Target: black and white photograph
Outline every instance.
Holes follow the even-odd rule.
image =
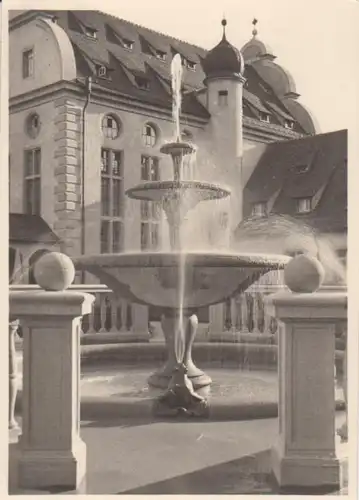
[[[2,6],[1,87],[1,123],[5,233],[8,226],[4,298],[8,335],[4,335],[4,382],[8,377],[8,431],[6,439],[7,495],[338,495],[357,498],[357,387],[358,323],[355,290],[356,265],[349,262],[359,251],[355,246],[355,209],[359,176],[356,158],[359,116],[359,2],[352,0],[225,0],[221,2],[141,0],[96,3],[89,1],[7,1]],[[351,213],[354,231],[348,231]]]

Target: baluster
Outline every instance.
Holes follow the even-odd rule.
[[[239,293],[238,295],[236,295],[234,299],[235,313],[235,329],[240,332],[241,330],[241,305],[241,297]]]
[[[237,330],[236,325],[237,313],[237,309],[236,298],[234,297],[233,296],[230,300],[230,310],[231,326],[232,330],[236,331]]]
[[[230,330],[232,325],[231,322],[231,301],[232,300],[228,299],[224,302],[223,315],[224,330],[228,331]]]
[[[87,334],[95,334],[96,332],[94,324],[95,320],[95,316],[96,306],[100,299],[100,295],[97,293],[95,293],[95,305],[93,306],[89,315],[87,315],[88,321],[88,327]]]
[[[245,334],[249,333],[248,324],[248,310],[247,295],[245,292],[241,294],[240,309],[241,307],[241,333],[245,333]]]
[[[84,318],[82,318],[84,317],[80,318],[78,327],[79,329],[80,338],[84,336],[85,334],[84,330],[83,329],[83,322]]]
[[[107,309],[107,295],[105,294],[101,294],[100,297],[100,326],[99,333],[107,333],[106,327]]]
[[[265,303],[263,304],[264,310],[264,322],[263,333],[266,334],[270,334],[272,333],[271,330],[272,317],[271,316],[268,312],[268,307]]]
[[[121,300],[121,330],[122,332],[126,332],[127,330],[127,302],[123,300]]]
[[[264,296],[263,292],[259,292],[257,296],[258,302],[258,324],[259,330],[261,333],[265,333],[264,324],[264,318],[265,314],[264,307],[265,309],[264,300]]]
[[[9,323],[9,420],[8,424],[9,430],[18,429],[19,427],[17,422],[15,418],[15,408],[18,389],[18,377],[17,360],[15,343],[15,339],[17,331],[20,322],[16,320]]]
[[[259,311],[258,296],[258,292],[256,291],[251,294],[252,295],[253,303],[252,310],[253,328],[252,333],[255,334],[260,334],[259,323]]]
[[[111,325],[110,332],[113,333],[117,333],[118,331],[117,323],[118,319],[118,299],[114,293],[112,293],[110,297],[111,305]]]

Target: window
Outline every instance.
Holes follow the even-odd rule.
[[[158,50],[156,52],[156,57],[161,60],[164,61],[166,60],[166,56],[167,56],[166,52],[165,52]]]
[[[24,157],[24,164],[25,204],[24,210],[26,214],[37,215],[41,214],[41,148],[34,148],[36,149],[25,150]]]
[[[196,67],[196,63],[187,59],[183,56],[181,56],[182,64],[185,67],[190,70],[195,71]]]
[[[40,131],[40,119],[38,114],[36,113],[31,113],[27,118],[25,123],[25,127],[27,135],[31,138],[36,138],[38,135]]]
[[[124,48],[128,49],[126,50],[131,50],[133,49],[133,45],[134,45],[133,41],[132,41],[128,39],[124,39],[122,40]]]
[[[22,69],[23,77],[24,79],[33,76],[34,72],[34,53],[33,49],[29,49],[24,51],[22,57]]]
[[[125,204],[125,200],[123,174],[123,152],[103,148],[101,151],[101,247],[101,253],[115,253],[120,252],[123,248],[124,235],[123,224]]]
[[[145,201],[141,201],[141,250],[154,250],[158,249],[160,237],[161,207],[159,203]],[[145,155],[141,155],[141,180],[150,181],[156,181],[160,180],[159,166],[159,162],[158,158]]]
[[[119,121],[115,116],[111,115],[107,115],[103,118],[102,123],[102,127],[103,135],[108,138],[110,139],[114,139],[118,137],[120,132],[120,126]]]
[[[104,66],[102,65],[97,67],[97,76],[101,78],[105,78],[109,75],[107,73],[107,68]]]
[[[159,161],[157,157],[154,157],[143,155],[141,157],[141,180],[150,181],[160,181],[159,165]]]
[[[86,36],[93,39],[97,39],[97,30],[95,28],[89,27],[85,27],[85,32]]]
[[[226,90],[222,90],[218,92],[218,105],[221,106],[227,106],[228,104],[228,91]]]
[[[293,129],[294,127],[294,121],[290,120],[285,120],[285,128],[289,129]]]
[[[270,114],[264,112],[260,112],[260,121],[270,123]]]
[[[152,147],[156,144],[157,136],[155,128],[151,125],[150,124],[146,124],[143,128],[142,133],[143,144],[148,147]]]
[[[298,199],[297,200],[297,212],[300,213],[306,213],[311,211],[312,207],[312,199],[310,198],[300,198]]]
[[[143,77],[136,76],[135,79],[136,85],[142,90],[149,90],[150,88],[149,80]]]
[[[260,202],[261,203],[256,203],[253,205],[252,212],[252,216],[257,217],[262,217],[266,215],[267,211],[266,203]]]

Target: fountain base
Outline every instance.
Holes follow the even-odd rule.
[[[192,347],[198,324],[198,320],[197,316],[183,310],[181,318],[177,310],[166,311],[166,313],[162,315],[161,324],[164,335],[167,348],[168,358],[164,367],[150,376],[147,383],[152,387],[162,389],[168,389],[175,372],[178,368],[178,362],[176,352],[176,338],[178,341],[179,332],[179,328],[184,329],[183,343],[182,347],[184,352],[181,358],[181,362],[186,370],[186,379],[190,381],[195,391],[201,390],[201,394],[209,391],[212,379],[195,365],[192,359]]]
[[[185,417],[209,417],[209,405],[204,395],[198,394],[194,389],[192,381],[189,378],[187,374],[187,369],[185,365],[181,363],[176,366],[166,391],[154,402],[153,411],[156,416],[168,417],[181,415]]]
[[[191,383],[195,391],[200,390],[202,395],[209,392],[212,381],[210,377],[191,363],[191,366],[187,366],[188,371],[186,377]],[[166,389],[168,388],[173,376],[174,365],[172,362],[171,364],[167,363],[165,367],[161,370],[152,374],[148,380],[148,384],[152,387],[162,389]]]

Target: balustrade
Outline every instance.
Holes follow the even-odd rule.
[[[85,292],[95,296],[94,306],[90,314],[83,318],[81,327],[83,343],[95,341],[102,343],[116,341],[136,342],[149,340],[148,323],[148,312],[146,307],[130,303],[116,295],[104,285],[72,285],[68,290]],[[26,291],[35,290],[39,288],[35,285],[15,285],[10,287],[11,291]]]
[[[205,338],[198,340],[217,341],[221,342],[230,341],[236,341],[245,342],[253,337],[253,341],[258,336],[269,337],[270,342],[277,343],[277,321],[269,312],[264,300],[266,296],[281,289],[283,285],[264,284],[256,285],[230,299],[224,303],[209,307],[209,331]],[[86,292],[96,296],[92,312],[82,320],[82,343],[130,342],[150,341],[148,306],[131,304],[117,296],[104,285],[72,285],[69,290]],[[12,291],[26,291],[39,288],[35,285],[15,285],[10,287]],[[344,289],[344,287],[325,286],[322,290],[329,293]]]

